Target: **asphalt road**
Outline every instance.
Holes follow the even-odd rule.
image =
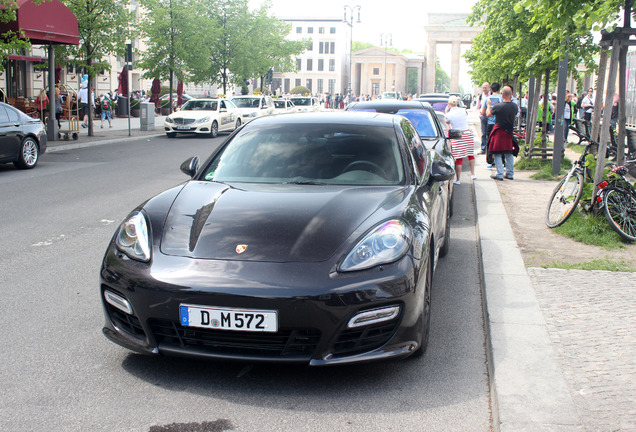
[[[206,157],[225,137],[213,140],[205,138],[148,138],[95,147],[44,154],[35,170],[18,171],[11,165],[0,165],[0,321],[2,328],[0,360],[0,430],[43,431],[326,431],[488,431],[491,426],[490,404],[476,242],[474,204],[469,184],[457,186],[450,255],[440,260],[434,280],[431,338],[426,356],[397,362],[330,368],[219,363],[139,356],[109,342],[101,333],[103,318],[98,290],[98,271],[105,248],[116,228],[130,210],[154,194],[187,179],[179,170],[180,163],[192,154]]]

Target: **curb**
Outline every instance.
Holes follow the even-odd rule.
[[[117,143],[124,141],[156,137],[163,136],[163,133],[158,133],[154,134],[148,134],[132,136],[123,136],[115,138],[92,140],[84,142],[71,144],[51,145],[49,144],[46,149],[46,153],[51,153],[70,150],[92,147],[102,145],[112,144]]]

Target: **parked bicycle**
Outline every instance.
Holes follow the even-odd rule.
[[[625,177],[628,172],[628,166],[620,166],[614,168],[609,174],[607,179],[598,184],[597,203],[603,208],[605,216],[611,226],[620,236],[629,241],[636,241],[636,187]],[[625,161],[625,165],[631,165],[636,166],[636,160]]]

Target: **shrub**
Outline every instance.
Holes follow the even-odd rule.
[[[303,86],[296,86],[298,87],[294,87],[290,92],[290,94],[306,95],[310,95],[312,93],[311,92],[307,87]]]

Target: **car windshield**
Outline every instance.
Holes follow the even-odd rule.
[[[214,100],[190,100],[184,104],[181,109],[183,111],[217,111],[218,101]]]
[[[275,100],[274,102],[275,108],[286,108],[286,101],[282,100]]]
[[[364,185],[395,185],[403,183],[404,173],[400,151],[395,130],[391,127],[384,126],[317,123],[284,124],[246,128],[231,140],[221,152],[217,154],[204,171],[203,178],[210,181],[227,182],[294,184]]]
[[[242,108],[259,108],[259,106],[260,98],[234,98],[236,99],[232,99],[232,101],[237,107]]]
[[[295,105],[306,106],[312,105],[311,104],[311,98],[293,98],[292,101]]]
[[[420,137],[425,138],[434,138],[438,137],[438,132],[435,126],[435,124],[430,111],[423,109],[400,109],[396,113],[409,119],[417,131]]]

